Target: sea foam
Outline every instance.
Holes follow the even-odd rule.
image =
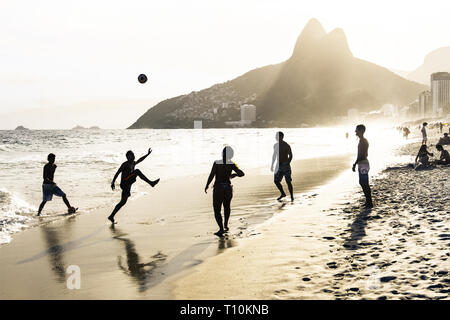
[[[11,234],[19,231],[27,227],[32,220],[30,216],[36,209],[25,201],[17,196],[9,192],[7,189],[1,188],[0,191],[0,244],[9,243],[11,240]]]

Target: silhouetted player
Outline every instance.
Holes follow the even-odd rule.
[[[234,157],[234,150],[228,146],[222,150],[222,160],[216,160],[213,165],[205,187],[205,192],[206,194],[210,184],[215,177],[213,196],[213,205],[215,218],[220,230],[214,234],[221,238],[225,232],[229,230],[228,226],[231,210],[231,202],[233,195],[233,188],[230,179],[244,176],[244,172],[238,168],[238,166],[230,160]],[[222,220],[221,210],[222,204],[224,208],[224,224]]]
[[[54,174],[57,167],[55,164],[55,160],[56,156],[52,153],[50,153],[47,158],[48,162],[43,169],[43,183],[42,187],[43,193],[43,200],[40,205],[38,211],[38,216],[40,216],[41,212],[47,201],[51,201],[54,194],[55,195],[61,197],[66,205],[68,209],[68,213],[75,213],[77,209],[71,206],[67,198],[65,193],[58,187],[54,181]]]
[[[373,206],[371,191],[369,184],[369,178],[368,174],[370,169],[370,165],[368,159],[368,151],[369,145],[368,140],[364,138],[364,134],[366,129],[363,124],[357,126],[355,131],[356,135],[359,139],[357,158],[354,164],[353,163],[352,171],[355,172],[356,165],[358,165],[359,181],[364,193],[366,200],[364,206],[367,208],[372,208]]]
[[[144,160],[152,151],[150,147],[147,154],[135,161],[135,156],[132,151],[128,151],[126,154],[127,161],[122,164],[116,173],[112,181],[111,186],[112,190],[116,189],[115,188],[115,181],[120,173],[121,175],[121,181],[120,186],[122,190],[121,200],[115,207],[111,214],[108,218],[113,224],[115,223],[114,218],[115,214],[126,204],[127,200],[131,195],[131,187],[134,182],[136,182],[136,177],[140,178],[149,184],[153,187],[158,183],[160,179],[153,181],[149,180],[139,169],[135,169],[135,166]]]
[[[284,135],[281,131],[276,134],[276,140],[278,141],[274,146],[274,150],[273,154],[271,167],[271,171],[274,172],[274,164],[278,157],[278,162],[276,168],[274,176],[274,182],[281,193],[277,200],[281,200],[282,198],[286,197],[286,195],[281,184],[282,179],[284,177],[290,193],[291,201],[294,201],[293,192],[290,163],[291,163],[293,157],[290,145],[284,141]]]

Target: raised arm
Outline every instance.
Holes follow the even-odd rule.
[[[214,163],[211,170],[210,174],[208,178],[207,183],[204,190],[206,194],[209,187],[210,184],[214,178],[216,174],[217,167],[215,161]]]
[[[116,189],[115,188],[115,182],[117,178],[122,171],[123,169],[121,165],[120,167],[114,176],[112,181],[111,186],[112,190]]]
[[[148,150],[148,153],[140,158],[134,163],[137,164],[143,161],[144,160],[151,154],[152,150],[150,147]]]

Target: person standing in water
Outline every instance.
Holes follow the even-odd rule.
[[[372,208],[373,206],[371,191],[369,184],[369,178],[368,173],[370,169],[368,158],[368,152],[369,144],[367,140],[364,135],[366,129],[364,125],[361,124],[357,126],[355,131],[356,135],[359,139],[357,158],[355,162],[352,167],[352,171],[355,172],[356,165],[358,165],[359,181],[364,193],[366,200],[364,204],[365,208]]]
[[[126,204],[127,200],[131,195],[131,188],[132,184],[136,182],[136,178],[139,177],[153,187],[161,180],[159,179],[152,181],[147,178],[139,169],[135,169],[135,166],[147,158],[147,156],[151,154],[152,150],[153,149],[149,148],[148,153],[136,161],[135,160],[135,156],[132,151],[128,151],[126,154],[127,161],[122,164],[114,176],[111,185],[111,189],[115,191],[115,181],[121,173],[121,181],[120,186],[122,190],[121,200],[115,207],[111,214],[108,218],[113,224],[115,223],[114,218],[115,214]]]
[[[212,180],[215,178],[213,193],[213,204],[215,219],[219,227],[219,231],[214,234],[220,237],[229,230],[228,224],[231,211],[231,202],[233,195],[233,188],[230,179],[237,177],[243,177],[244,173],[235,163],[231,161],[234,155],[234,151],[230,146],[226,146],[222,152],[222,159],[214,162],[204,190],[206,194]],[[224,209],[224,221],[223,223],[221,212],[222,204]]]
[[[272,158],[271,171],[274,172],[274,165],[276,160],[278,160],[274,176],[274,182],[281,194],[276,200],[280,200],[286,196],[286,195],[281,184],[282,179],[284,177],[290,193],[291,198],[291,202],[294,202],[292,181],[291,174],[291,168],[290,164],[293,157],[291,148],[289,144],[284,141],[284,136],[283,132],[277,132],[276,137],[277,142],[274,146],[274,150]]]
[[[421,130],[423,139],[422,140],[422,144],[425,145],[427,144],[427,133],[426,128],[427,126],[427,122],[424,122]]]
[[[37,216],[41,216],[40,215],[47,201],[51,201],[54,194],[55,195],[61,197],[68,209],[68,213],[75,213],[77,209],[71,206],[67,198],[65,193],[58,187],[54,181],[54,174],[57,167],[55,163],[56,156],[52,153],[50,153],[47,158],[48,162],[43,169],[43,183],[42,187],[43,193],[43,200],[39,206]]]

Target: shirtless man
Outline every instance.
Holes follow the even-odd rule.
[[[158,183],[160,179],[153,181],[149,180],[139,169],[135,169],[135,166],[144,160],[152,151],[150,147],[147,154],[135,161],[135,156],[132,151],[128,151],[126,154],[127,161],[122,164],[116,173],[112,181],[111,186],[112,190],[116,189],[115,188],[115,181],[120,173],[121,175],[121,181],[120,186],[122,190],[121,200],[115,207],[111,214],[108,218],[113,224],[115,223],[114,218],[115,214],[126,204],[127,200],[131,195],[131,187],[134,182],[136,182],[136,177],[140,178],[149,184],[153,187]]]
[[[274,182],[279,190],[281,194],[276,200],[280,200],[286,196],[286,195],[281,184],[281,181],[284,177],[290,193],[292,203],[294,201],[293,192],[290,163],[291,163],[293,157],[291,148],[289,144],[284,141],[284,136],[283,132],[279,132],[275,135],[278,142],[274,145],[274,150],[273,154],[271,167],[271,171],[274,172],[274,164],[278,157],[278,161],[274,176]]]
[[[364,193],[366,200],[364,206],[367,208],[372,208],[373,206],[371,191],[369,184],[369,178],[368,174],[370,167],[368,159],[367,160],[369,144],[366,138],[364,138],[364,134],[366,129],[363,124],[357,126],[355,131],[356,135],[359,139],[357,158],[354,164],[353,163],[352,171],[355,172],[356,165],[358,165],[359,181]]]
[[[78,209],[71,206],[67,198],[65,193],[60,189],[54,181],[54,174],[57,167],[55,163],[56,156],[52,153],[50,153],[47,158],[48,162],[43,169],[43,183],[42,187],[43,193],[43,200],[40,205],[38,211],[37,216],[41,216],[40,215],[47,201],[51,201],[53,196],[54,195],[62,197],[63,201],[68,209],[68,213],[75,213]]]

